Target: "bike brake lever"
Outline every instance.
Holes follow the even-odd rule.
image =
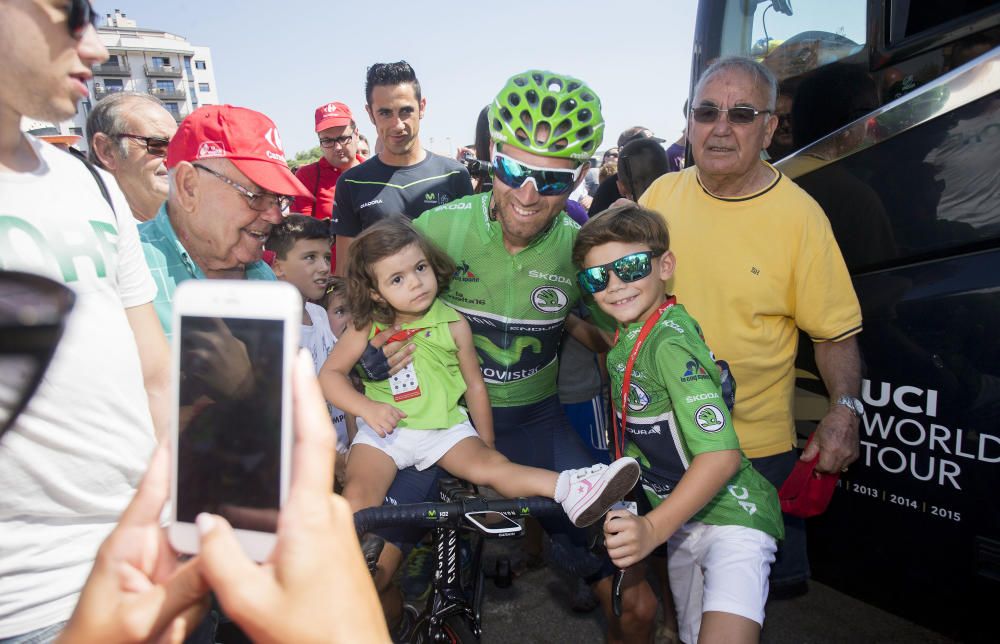
[[[618,569],[615,574],[613,581],[612,606],[614,615],[620,618],[622,614],[622,588],[625,575],[625,570]]]

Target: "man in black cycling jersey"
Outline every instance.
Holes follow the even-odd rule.
[[[489,107],[494,190],[465,197],[428,211],[415,220],[416,227],[442,247],[459,266],[450,288],[440,296],[469,320],[492,406],[497,449],[516,463],[559,470],[585,466],[593,460],[566,418],[557,396],[558,344],[569,313],[580,297],[570,253],[579,228],[563,211],[570,192],[583,181],[592,155],[601,143],[604,127],[599,97],[580,79],[533,69],[511,77]],[[656,607],[655,598],[625,589],[622,619],[615,618],[611,609],[611,576],[615,570],[609,563],[586,552],[586,535],[564,521],[544,523],[555,543],[565,547],[569,558],[598,594],[609,623],[608,641],[643,641],[649,638]],[[388,496],[397,503],[423,502],[433,491],[435,473],[401,470]],[[387,541],[377,582],[386,604],[399,595],[387,583],[402,557],[398,545],[414,538],[401,532],[381,533]],[[407,355],[397,346],[389,346],[386,355]],[[581,325],[578,319],[570,318],[572,330]]]

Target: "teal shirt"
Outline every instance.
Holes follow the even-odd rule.
[[[171,224],[164,203],[154,219],[139,224],[138,228],[140,240],[146,261],[157,287],[157,293],[153,303],[155,310],[168,339],[172,336],[172,304],[174,291],[179,283],[191,279],[206,279],[205,275],[190,256],[178,238]],[[247,266],[245,271],[247,279],[256,280],[276,280],[275,275],[265,262],[258,261]]]

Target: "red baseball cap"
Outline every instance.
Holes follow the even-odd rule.
[[[228,105],[208,105],[199,108],[185,118],[170,141],[167,152],[166,167],[172,168],[182,161],[192,162],[212,158],[226,158],[258,186],[275,194],[313,198],[312,194],[289,170],[278,131],[274,123],[264,114],[245,108]]]
[[[822,514],[827,508],[833,496],[839,477],[839,473],[828,474],[816,472],[815,467],[819,459],[819,454],[810,461],[797,460],[792,471],[779,490],[779,498],[782,511],[787,514],[798,517],[807,518]]]
[[[330,102],[315,109],[315,130],[317,133],[328,128],[345,126],[350,124],[353,120],[353,116],[351,111],[346,104],[339,102]]]

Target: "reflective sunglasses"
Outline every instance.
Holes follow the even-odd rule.
[[[589,267],[578,272],[577,277],[582,288],[588,293],[593,294],[605,290],[608,286],[611,269],[623,283],[633,282],[647,277],[652,271],[654,257],[659,256],[650,251],[629,254],[604,265]]]
[[[280,212],[287,209],[294,200],[293,197],[266,192],[256,193],[251,191],[244,186],[232,180],[224,175],[198,163],[193,163],[192,166],[198,169],[205,171],[231,186],[247,199],[249,207],[256,212],[266,212],[271,208],[276,206]]]
[[[169,143],[169,139],[158,137],[149,137],[132,134],[120,134],[119,137],[132,139],[143,143],[147,152],[152,155],[164,158],[167,154],[167,150]]]
[[[66,319],[73,307],[75,296],[71,290],[62,284],[41,276],[11,271],[0,271],[0,435],[7,431],[27,405],[39,384],[62,336]]]
[[[695,122],[708,124],[709,123],[714,123],[719,119],[720,113],[725,113],[729,123],[735,125],[745,125],[753,123],[757,116],[761,114],[769,114],[773,110],[756,110],[755,108],[747,106],[738,106],[727,109],[722,109],[715,106],[703,105],[691,109],[692,118]]]
[[[332,148],[335,144],[339,144],[342,146],[347,145],[353,139],[355,132],[351,132],[351,133],[336,137],[320,138],[319,141],[320,146],[324,148]]]
[[[577,180],[588,166],[586,164],[572,170],[536,167],[518,161],[497,151],[493,160],[492,167],[495,177],[509,187],[517,189],[529,181],[533,183],[537,192],[543,196],[556,196],[565,194],[572,191]]]
[[[70,0],[68,10],[68,27],[70,35],[75,39],[80,39],[88,25],[93,26],[96,30],[97,26],[98,15],[93,9],[89,0]]]

